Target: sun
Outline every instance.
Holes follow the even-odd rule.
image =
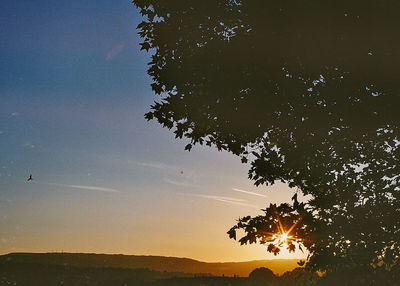
[[[280,243],[286,243],[288,238],[288,234],[286,233],[282,233],[278,238],[280,241]]]
[[[275,209],[275,221],[276,229],[272,232],[262,231],[263,236],[262,239],[262,243],[268,243],[268,251],[272,252],[276,255],[278,254],[281,248],[287,248],[291,252],[295,252],[295,244],[298,244],[299,250],[303,251],[301,246],[302,240],[301,238],[298,238],[296,234],[291,232],[296,228],[296,226],[302,221],[302,217],[300,217],[294,222],[290,226],[290,228],[288,224],[283,224],[279,215]]]
[[[287,243],[293,239],[293,237],[286,232],[280,232],[275,234],[274,234],[271,239],[273,240],[272,243],[279,246],[285,245],[289,244]]]

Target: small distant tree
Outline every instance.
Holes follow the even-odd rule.
[[[252,285],[275,285],[276,279],[277,278],[273,272],[269,269],[264,267],[260,267],[253,270],[249,275],[249,280],[251,281]]]
[[[397,70],[400,64],[400,43],[398,36],[400,5],[399,1],[329,1],[215,0],[211,1],[179,0],[133,0],[146,19],[138,27],[142,39],[141,48],[153,52],[148,72],[153,79],[152,90],[161,97],[146,115],[147,120],[155,119],[165,127],[172,129],[177,138],[187,137],[191,142],[185,148],[189,150],[196,144],[204,144],[228,151],[242,158],[242,162],[250,164],[249,177],[257,185],[269,185],[279,181],[286,183],[297,193],[310,197],[306,202],[299,202],[295,194],[291,202],[270,206],[264,210],[264,214],[253,218],[245,216],[227,233],[236,240],[237,230],[242,229],[246,234],[238,240],[242,243],[265,243],[269,252],[277,254],[283,246],[292,251],[306,249],[309,254],[307,268],[337,273],[342,268],[359,268],[372,275],[384,270],[387,281],[398,275],[400,251],[400,165],[399,131],[400,89]]]

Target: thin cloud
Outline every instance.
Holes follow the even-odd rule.
[[[115,45],[107,54],[107,55],[105,59],[107,61],[111,60],[121,53],[123,50],[125,46],[123,43],[122,43]]]
[[[76,185],[60,184],[52,183],[40,182],[36,182],[36,183],[55,186],[61,187],[65,187],[77,189],[94,191],[103,192],[116,193],[120,193],[120,191],[116,189],[110,188],[100,187],[96,186],[84,185]]]
[[[196,187],[196,186],[187,182],[183,181],[178,181],[167,178],[163,178],[164,182],[174,185],[180,186],[195,187]]]
[[[196,172],[184,169],[183,167],[180,168],[176,166],[166,164],[162,162],[151,162],[131,161],[131,163],[134,163],[139,166],[147,168],[151,168],[156,169],[168,174],[169,177],[174,177],[174,179],[166,178],[164,180],[165,182],[176,185],[184,185],[189,186],[199,185],[199,179],[200,175]]]
[[[268,196],[261,194],[252,192],[239,189],[235,188],[232,188],[233,191],[234,189],[234,191],[243,193],[252,195],[261,197],[265,197],[265,198]]]
[[[259,207],[255,205],[248,203],[247,204],[247,200],[240,199],[229,197],[221,196],[207,195],[201,194],[197,194],[196,196],[217,201],[222,202],[229,204],[244,206],[255,208],[259,209]]]
[[[167,170],[176,169],[172,167],[165,164],[161,162],[136,162],[136,164],[140,165],[140,166],[153,168],[158,169]]]
[[[27,148],[31,148],[31,149],[35,148],[35,145],[30,142],[25,142],[27,143],[23,144],[23,147]]]
[[[100,187],[94,186],[76,185],[64,185],[67,187],[79,189],[89,190],[105,192],[114,192],[112,193],[120,192],[120,191],[115,189],[109,188]]]
[[[163,170],[175,173],[178,176],[183,178],[187,180],[194,180],[198,177],[193,174],[193,172],[184,171],[175,166],[164,164],[166,163],[158,162],[146,162],[134,161],[134,163],[140,166],[145,167]]]

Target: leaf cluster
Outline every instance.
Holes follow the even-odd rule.
[[[267,245],[267,251],[275,255],[279,254],[283,245],[291,252],[295,252],[296,248],[303,252],[303,247],[310,249],[316,242],[311,240],[313,231],[312,227],[313,217],[305,207],[305,203],[297,204],[295,207],[285,203],[280,205],[272,204],[267,208],[262,210],[265,214],[254,217],[247,216],[238,219],[237,224],[231,228],[228,232],[229,237],[236,240],[237,230],[243,230],[245,234],[237,241],[242,245],[247,244],[258,243]],[[289,239],[285,242],[277,243],[274,235],[282,232],[288,232]]]
[[[133,0],[145,18],[137,28],[143,40],[142,48],[153,53],[148,72],[153,79],[152,89],[162,97],[153,104],[146,116],[148,120],[155,119],[165,127],[172,129],[177,138],[188,138],[190,142],[185,149],[189,150],[196,144],[204,144],[228,151],[242,158],[242,162],[250,164],[249,177],[257,185],[284,182],[311,198],[304,209],[302,225],[296,234],[310,253],[309,266],[323,270],[342,265],[365,265],[390,269],[396,266],[400,257],[400,193],[400,115],[400,89],[397,72],[400,61],[400,39],[396,28],[400,26],[400,1],[327,1],[217,0],[211,1],[179,0]],[[274,207],[289,223],[299,218],[299,206],[284,205],[266,208],[264,216],[241,218],[229,234],[234,239],[238,228],[248,233],[238,241],[243,244],[258,242],[267,243],[262,231],[273,231],[275,226]],[[267,251],[278,253],[271,245]]]

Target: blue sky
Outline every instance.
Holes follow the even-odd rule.
[[[156,98],[150,87],[151,80],[146,73],[149,55],[139,50],[139,38],[135,28],[142,18],[130,1],[115,0],[87,1],[24,1],[2,0],[0,4],[0,246],[2,253],[17,251],[70,251],[183,256],[210,261],[234,261],[271,258],[261,246],[242,247],[227,237],[226,232],[239,216],[260,213],[259,209],[270,203],[289,200],[291,193],[281,184],[256,189],[247,178],[247,166],[234,156],[205,147],[196,147],[190,152],[184,151],[185,141],[175,139],[172,133],[162,128],[155,122],[146,122],[143,115]],[[31,172],[34,178],[34,182],[25,182]]]

